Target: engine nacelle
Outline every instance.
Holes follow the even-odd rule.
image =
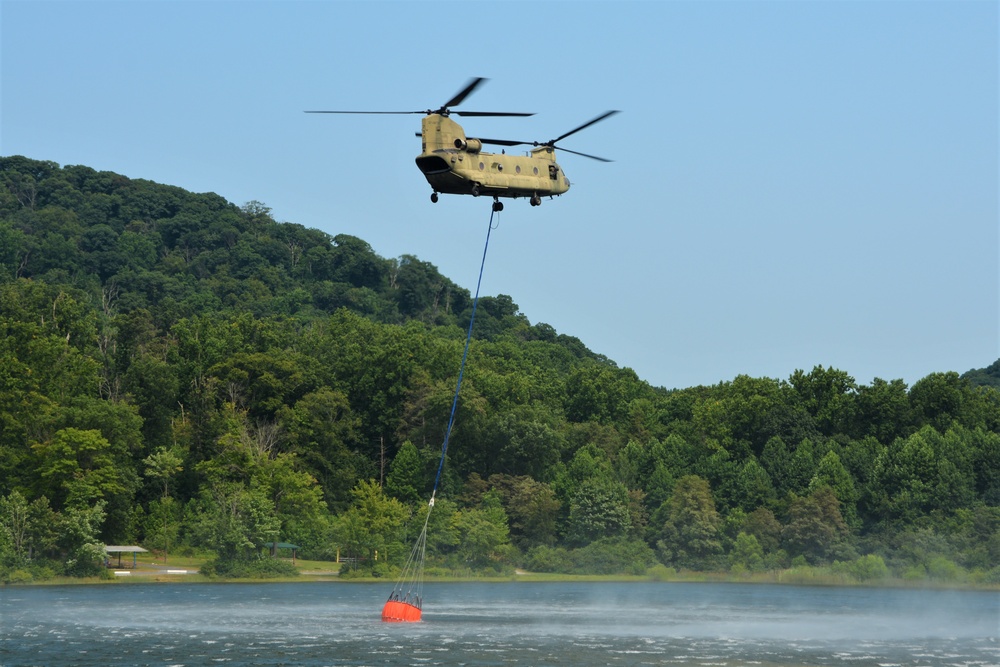
[[[471,154],[478,154],[482,149],[482,143],[480,140],[471,138],[467,139],[456,138],[454,142],[455,147],[458,149],[463,150]]]

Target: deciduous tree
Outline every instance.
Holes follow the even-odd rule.
[[[848,542],[850,531],[840,512],[839,502],[830,486],[821,486],[809,495],[804,497],[794,497],[789,507],[789,518],[783,529],[783,542],[791,556],[803,555],[812,563],[830,562],[835,558],[850,557],[850,546]]]
[[[662,531],[662,537],[657,543],[661,554],[666,562],[689,568],[711,567],[722,551],[719,516],[707,480],[692,474],[679,479],[668,503],[667,519]]]

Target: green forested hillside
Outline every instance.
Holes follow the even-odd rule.
[[[1000,388],[1000,359],[983,369],[972,369],[961,376],[975,386],[990,386],[996,388]]]
[[[293,541],[311,558],[350,556],[360,571],[389,576],[401,562],[422,522],[443,438],[472,305],[470,294],[417,257],[381,258],[361,239],[275,222],[263,204],[234,205],[220,198],[83,167],[0,157],[0,570],[7,581],[96,571],[100,542],[216,553],[211,569],[219,573],[260,571],[264,542]],[[481,298],[443,484],[430,522],[429,565],[454,571],[508,571],[516,566],[541,571],[643,572],[658,564],[679,568],[751,571],[805,564],[833,566],[864,580],[887,569],[896,576],[1000,580],[1000,390],[945,368],[909,386],[897,379],[858,385],[846,371],[818,366],[785,379],[738,377],[715,385],[670,391],[657,388],[546,324],[529,322],[509,296]]]

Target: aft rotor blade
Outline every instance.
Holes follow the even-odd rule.
[[[488,79],[477,77],[470,80],[468,84],[457,94],[437,110],[430,109],[414,111],[368,111],[346,110],[309,110],[304,113],[349,114],[406,115],[417,114],[429,115],[438,114],[446,117],[452,113],[460,116],[479,117],[518,117],[533,116],[535,113],[508,112],[452,111],[450,107],[458,105],[482,83]]]
[[[467,84],[465,88],[444,104],[442,108],[446,109],[453,106],[457,106],[483,82],[487,79],[480,77],[475,77]]]
[[[617,110],[611,110],[568,132],[549,142],[549,145],[555,144],[563,139],[611,116],[620,112]],[[586,156],[590,158],[595,156]]]

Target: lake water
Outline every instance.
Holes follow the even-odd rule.
[[[378,617],[393,584],[333,583],[277,584],[134,584],[0,588],[0,663],[5,667],[79,665],[467,665],[471,666],[548,665],[696,665],[701,667],[815,665],[894,667],[924,666],[1000,667],[1000,593],[967,591],[932,591],[683,583],[428,583],[422,624],[383,624]]]

